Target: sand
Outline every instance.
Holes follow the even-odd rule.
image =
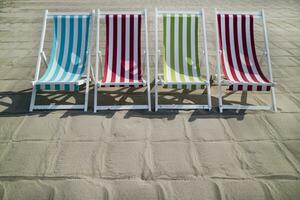
[[[300,1],[282,0],[206,1],[202,0],[184,1],[110,1],[72,1],[46,0],[42,2],[34,0],[26,1],[5,1],[0,2],[0,200],[68,200],[102,200],[120,199],[129,200],[172,200],[198,199],[213,200],[300,200],[300,67]],[[51,11],[87,11],[94,8],[101,8],[109,10],[124,8],[149,8],[149,40],[151,72],[153,81],[154,63],[154,10],[156,6],[165,9],[189,9],[206,8],[209,57],[211,74],[215,73],[215,43],[214,8],[230,8],[254,10],[265,9],[269,34],[271,57],[275,80],[278,84],[277,90],[278,112],[274,113],[266,111],[227,111],[221,115],[216,107],[217,103],[217,86],[212,86],[212,98],[214,107],[212,111],[160,111],[156,113],[145,111],[125,111],[92,113],[93,97],[91,93],[88,113],[77,111],[38,111],[28,113],[31,90],[31,81],[34,74],[39,41],[42,24],[43,10],[47,8]],[[130,95],[126,94],[126,90],[111,89],[100,100],[105,103],[114,102],[121,103],[143,103],[146,94],[144,89],[129,89]],[[169,102],[205,102],[206,97],[198,91],[188,94],[180,91],[175,94],[170,90],[164,90],[164,96],[160,97],[160,101]],[[60,93],[50,95],[46,93],[37,98],[38,103],[83,101],[82,93],[73,95]],[[247,102],[251,104],[261,104],[270,103],[270,96],[265,93],[254,93],[247,94]],[[241,94],[228,94],[224,102],[229,103],[241,101]],[[257,32],[257,50],[262,48],[261,33]],[[51,38],[49,33],[46,38],[45,49],[49,52]]]

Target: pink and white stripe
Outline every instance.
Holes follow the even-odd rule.
[[[254,90],[259,91],[269,91],[272,85],[272,84],[266,77],[263,73],[259,64],[258,61],[255,49],[254,36],[254,22],[252,15],[234,14],[218,14],[217,17],[218,22],[219,40],[219,45],[221,52],[221,64],[223,72],[226,78],[230,83],[229,90],[239,90],[250,91]]]
[[[115,87],[113,86],[121,87],[125,86],[132,87],[137,87],[144,86],[145,82],[142,78],[141,55],[141,25],[142,15],[133,15],[129,14],[123,15],[116,15],[105,15],[106,25],[106,40],[105,61],[103,75],[101,82],[101,86],[106,87]]]

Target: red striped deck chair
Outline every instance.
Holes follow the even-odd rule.
[[[146,109],[151,110],[149,72],[148,50],[147,27],[147,11],[117,12],[101,12],[98,10],[97,24],[96,65],[95,79],[97,83],[95,88],[94,111],[101,110],[140,109]],[[98,89],[102,87],[142,87],[147,85],[147,96],[148,103],[144,105],[97,105]],[[100,37],[99,39],[100,27],[100,20],[104,19],[106,30],[106,41],[104,63],[102,60],[101,52],[99,49]],[[141,47],[142,27],[143,23],[145,30],[145,48],[143,56],[146,60],[146,67],[147,81],[143,79],[143,68]],[[102,73],[102,77],[99,81],[99,71]],[[99,64],[100,63],[102,70],[99,70]]]
[[[211,101],[210,90],[209,73],[207,47],[206,41],[205,18],[204,10],[198,11],[158,11],[156,8],[156,45],[155,90],[155,110],[162,109],[211,109]],[[187,89],[191,90],[206,87],[207,91],[207,104],[203,105],[199,104],[158,104],[158,86],[180,89]],[[163,39],[163,56],[162,69],[163,73],[159,75],[158,67],[160,56],[160,52],[158,49],[158,18],[162,18],[163,31],[162,35]],[[198,35],[200,35],[198,28],[200,23],[202,26],[201,28],[203,48],[201,52],[201,64],[199,60]],[[200,70],[203,64],[206,68],[206,79],[202,77]]]
[[[264,11],[254,12],[225,12],[216,11],[217,47],[217,63],[218,73],[219,103],[220,113],[225,109],[259,109],[276,111],[275,90],[274,91],[275,84],[273,83],[271,65],[268,45],[268,41]],[[272,99],[272,106],[244,105],[237,104],[231,105],[223,105],[222,100],[222,85],[229,86],[227,90],[236,91],[271,91]],[[261,19],[264,33],[264,57],[267,62],[268,68],[268,77],[263,72],[256,52],[254,34],[254,19]],[[221,72],[224,78],[222,79]]]

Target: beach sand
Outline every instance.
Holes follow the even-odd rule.
[[[183,1],[133,0],[115,1],[103,0],[71,1],[47,0],[11,1],[1,0],[0,6],[0,200],[65,200],[69,199],[92,200],[110,199],[139,200],[176,200],[194,199],[213,200],[300,200],[300,194],[300,13],[300,1],[294,0],[251,0],[211,1],[199,0]],[[252,10],[265,9],[268,29],[270,50],[277,95],[278,112],[262,111],[229,111],[219,114],[217,107],[217,89],[215,84],[212,88],[212,99],[214,107],[212,111],[161,111],[157,112],[139,111],[109,111],[93,113],[93,85],[90,94],[89,111],[85,113],[81,111],[36,111],[28,113],[31,90],[31,81],[34,75],[44,10],[55,11],[87,11],[98,8],[105,10],[135,9],[148,8],[151,79],[153,81],[154,63],[154,8],[194,10],[204,8],[206,12],[210,73],[215,74],[215,39],[214,8],[227,9]],[[146,100],[145,88],[139,89],[126,89],[110,89],[100,96],[100,101],[104,103],[140,103]],[[195,91],[190,94],[182,91],[165,90],[160,98],[160,102],[205,102],[206,95],[199,96],[204,91]],[[266,93],[253,92],[248,94],[227,94],[226,103],[246,101],[251,104],[263,104],[270,103],[270,96]],[[74,95],[59,93],[53,94],[45,93],[38,96],[37,103],[48,103],[52,100],[57,103],[83,101],[83,92]],[[256,39],[257,49],[260,55],[262,47],[262,37],[261,26],[257,25]],[[45,50],[49,54],[51,38],[50,30],[46,37]],[[104,44],[104,37],[101,38],[101,48]]]

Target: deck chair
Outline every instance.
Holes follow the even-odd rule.
[[[90,45],[92,37],[93,27],[93,21],[94,11],[90,13],[51,13],[46,10],[45,13],[40,45],[34,81],[32,82],[33,88],[30,106],[30,112],[34,109],[42,110],[43,109],[83,109],[87,112],[90,74]],[[47,105],[35,105],[35,99],[37,91],[78,91],[83,84],[86,84],[85,93],[85,100],[84,104],[70,105],[57,105],[53,104]],[[51,53],[49,63],[43,50],[47,19],[53,19],[53,31]],[[39,77],[42,58],[47,67],[43,75]]]
[[[94,113],[98,110],[111,110],[146,109],[151,110],[150,90],[149,71],[148,41],[147,22],[147,11],[146,9],[142,11],[113,12],[103,12],[98,9],[97,17],[96,60],[94,98]],[[147,85],[147,99],[148,103],[143,105],[98,105],[97,101],[99,88],[108,87],[142,87]],[[106,42],[104,64],[104,66],[102,60],[102,54],[99,47],[100,41],[100,19],[104,19],[106,27]],[[142,24],[144,24],[145,32],[145,48],[143,56],[146,61],[146,70],[147,80],[143,80],[143,69],[144,61],[142,64],[141,47]],[[99,80],[99,72],[100,70],[102,76],[101,80]],[[101,71],[99,68],[99,63],[101,67]]]
[[[216,10],[217,50],[217,73],[219,100],[219,109],[221,113],[225,109],[251,109],[256,110],[260,109],[265,110],[272,110],[276,112],[275,85],[273,81],[268,41],[264,11],[254,12],[225,12]],[[235,91],[271,91],[272,101],[272,106],[264,105],[260,106],[256,105],[243,105],[239,104],[223,105],[222,100],[222,86],[229,86],[228,90]],[[263,58],[267,61],[268,69],[268,78],[263,72],[256,53],[254,35],[254,18],[261,19],[263,28],[264,38],[264,43]]]
[[[183,12],[179,11],[160,11],[156,9],[155,26],[155,32],[156,38],[155,45],[156,51],[155,74],[155,112],[159,109],[206,109],[211,110],[211,102],[210,87],[209,74],[208,59],[206,39],[205,14],[203,9],[200,11],[187,11]],[[194,89],[206,87],[207,91],[207,105],[191,104],[159,104],[158,99],[158,86],[180,89]],[[159,17],[163,18],[163,45],[164,49],[162,66],[163,70],[163,74],[159,74],[158,67],[160,64],[160,52],[158,45],[158,19]],[[201,52],[201,63],[199,62],[198,39],[198,24],[201,19],[202,29],[203,49]],[[206,80],[201,75],[200,68],[204,64],[206,68]]]

